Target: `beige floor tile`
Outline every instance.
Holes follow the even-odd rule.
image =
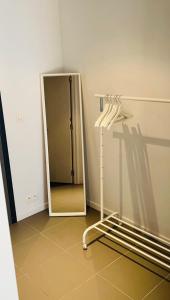
[[[13,249],[14,256],[14,260],[16,264],[19,268],[22,268],[22,271],[25,272],[29,271],[33,267],[38,265],[43,262],[49,258],[62,253],[63,251],[56,245],[53,242],[46,239],[39,235],[37,235],[25,241],[14,246]]]
[[[147,296],[143,299],[150,300],[169,300],[170,298],[170,276],[169,279],[165,280],[155,289]]]
[[[15,265],[15,271],[17,280],[19,280],[17,279],[21,277],[25,275],[24,274],[20,269],[20,268]]]
[[[129,250],[126,248],[120,245],[112,240],[108,237],[106,236],[104,236],[99,239],[99,240],[101,244],[105,245],[105,247],[107,247],[118,252],[120,254],[124,254],[128,252]]]
[[[48,210],[45,210],[41,212],[25,219],[24,218],[24,222],[28,223],[30,225],[37,230],[41,232],[46,230],[55,225],[57,225],[66,220],[68,219],[65,217],[49,217],[49,215]]]
[[[112,242],[109,243],[105,237],[99,239],[93,243],[89,245],[87,250],[83,250],[82,248],[82,244],[78,244],[68,249],[68,252],[74,257],[91,269],[93,273],[95,273],[113,261],[119,257],[120,257],[121,253],[126,252],[127,250],[116,244]]]
[[[114,262],[99,273],[102,276],[111,282],[112,284],[120,289],[134,299],[141,299],[156,285],[160,282],[162,278],[143,267],[128,258],[122,256],[121,258]]]
[[[12,242],[13,245],[17,243],[19,243],[27,239],[36,235],[38,235],[37,234],[36,230],[32,229],[29,225],[26,224],[22,221],[19,222],[15,224],[12,224],[10,227],[11,238]]]
[[[87,208],[87,215],[85,217],[83,216],[76,217],[76,219],[80,221],[87,227],[91,225],[100,220],[100,212],[95,210],[95,209],[88,207]]]
[[[19,300],[51,300],[41,289],[36,287],[36,286],[30,279],[25,276],[23,277],[18,279],[17,281],[19,297]]]
[[[67,221],[62,223],[57,226],[55,226],[44,232],[45,237],[46,236],[50,239],[54,241],[59,245],[64,248],[66,248],[70,247],[75,244],[78,243],[82,240],[82,236],[85,229],[86,229],[86,225],[76,219],[68,219]],[[94,233],[94,231],[89,233],[89,235]]]
[[[138,255],[131,251],[129,251],[127,255],[128,258],[135,262],[144,267],[150,271],[156,274],[157,275],[161,276],[163,279],[166,278],[169,272],[165,269],[164,269],[152,262],[151,261],[151,260],[146,259],[143,257]]]
[[[33,269],[29,271],[29,275],[34,283],[38,286],[41,287],[46,294],[53,298],[58,299],[73,289],[78,286],[86,280],[92,275],[90,270],[78,262],[68,254],[63,252],[64,253],[57,256],[47,260],[46,262],[37,267],[31,268]]]
[[[80,287],[62,298],[62,300],[110,300],[126,300],[130,299],[130,298],[124,295],[124,294],[117,290],[106,281],[99,277],[100,276],[95,276],[95,277],[91,279],[86,282]]]
[[[41,231],[45,231],[52,227],[61,223],[64,221],[73,220],[79,221],[85,225],[87,227],[98,221],[100,218],[100,213],[92,208],[88,207],[87,208],[87,216],[83,216],[65,217],[49,217],[49,215],[48,210],[45,210],[39,213],[25,219],[24,220],[25,223],[27,223],[37,230]]]
[[[16,273],[20,297],[21,300],[43,300],[47,299],[52,300],[56,300],[64,296],[63,300],[76,299],[99,299],[106,300],[113,299],[117,300],[122,299],[129,299],[123,293],[127,294],[134,299],[141,299],[144,297],[149,300],[169,300],[170,291],[169,282],[165,280],[156,288],[150,293],[149,293],[161,280],[167,276],[168,272],[132,252],[127,249],[122,247],[105,237],[98,238],[102,234],[95,230],[90,231],[86,238],[89,244],[87,252],[82,249],[82,235],[85,228],[99,220],[100,213],[88,207],[88,215],[85,217],[49,217],[48,211],[44,211],[18,223],[11,226],[11,234],[13,243],[14,255],[16,266]],[[97,272],[99,272],[99,276],[88,279]],[[68,254],[63,251],[60,247],[65,248]],[[116,287],[123,292],[119,292]],[[28,277],[24,274],[28,273]]]
[[[94,209],[89,207],[87,207],[87,215],[85,216],[75,216],[65,217],[66,220],[74,221],[75,220],[80,222],[86,227],[87,227],[95,223],[100,220],[100,213]]]

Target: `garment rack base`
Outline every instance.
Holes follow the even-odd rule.
[[[139,227],[133,225],[127,222],[120,218],[117,212],[115,212],[105,218],[102,218],[101,220],[90,226],[84,231],[83,236],[83,249],[87,251],[87,235],[90,230],[95,229],[102,233],[110,239],[135,252],[140,255],[165,268],[170,270],[170,247],[169,243],[161,238],[146,231]]]

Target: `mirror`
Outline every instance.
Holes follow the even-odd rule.
[[[80,78],[80,74],[76,73],[69,73],[65,74],[44,74],[41,76],[42,98],[45,145],[46,164],[47,178],[48,194],[49,212],[50,216],[59,216],[82,215],[86,215],[86,198],[84,166],[84,150],[83,135],[82,112],[81,83]]]

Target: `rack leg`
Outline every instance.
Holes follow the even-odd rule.
[[[95,228],[95,227],[101,223],[101,221],[99,221],[94,224],[90,226],[84,231],[82,240],[83,246],[83,250],[87,250],[87,244],[86,239],[87,235],[90,230]]]
[[[93,229],[99,229],[96,227],[102,223],[102,222],[106,220],[112,216],[118,216],[118,214],[119,213],[115,212],[113,213],[102,220],[101,220],[97,222],[85,229],[85,230],[83,234],[82,242],[83,246],[83,250],[87,250],[87,240],[86,240],[88,232]]]
[[[103,198],[103,192],[104,194],[103,190],[104,180],[103,168],[104,170],[103,161],[103,129],[101,126],[100,131],[100,206],[101,220],[103,220],[104,216]]]
[[[83,250],[87,250],[87,244],[86,239],[88,232],[92,229],[91,226],[89,227],[84,231],[83,236]]]

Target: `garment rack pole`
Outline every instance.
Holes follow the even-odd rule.
[[[100,127],[100,208],[101,220],[103,220],[104,216],[104,209],[103,205],[104,193],[104,187],[103,178],[104,174],[103,173],[104,169],[103,160],[103,146],[104,148],[103,141],[103,129],[104,128]],[[104,111],[103,110],[103,98],[100,98],[100,112]]]
[[[134,251],[139,254],[143,255],[145,257],[150,259],[154,262],[167,269],[170,270],[170,264],[167,262],[170,261],[170,256],[165,253],[170,253],[170,243],[167,241],[141,228],[124,221],[119,216],[118,212],[115,212],[108,216],[104,218],[104,175],[103,152],[104,148],[103,139],[103,129],[104,128],[100,127],[100,209],[101,215],[100,220],[86,229],[83,234],[83,249],[87,251],[87,247],[86,236],[90,230],[95,229],[112,239],[119,242],[123,245]],[[137,97],[124,96],[120,96],[120,101],[125,100],[136,101],[149,102],[166,103],[170,103],[170,99],[147,98]],[[102,112],[104,105],[104,101],[109,95],[103,95],[97,94],[94,96],[100,99],[100,112]],[[115,96],[109,96],[109,99],[115,99]],[[158,248],[163,250],[163,253],[158,250]],[[110,224],[110,226],[106,225],[106,222]],[[155,245],[156,250],[152,249]],[[119,230],[115,231],[117,227]],[[143,246],[144,250],[141,249]],[[144,241],[139,241],[139,239]]]

